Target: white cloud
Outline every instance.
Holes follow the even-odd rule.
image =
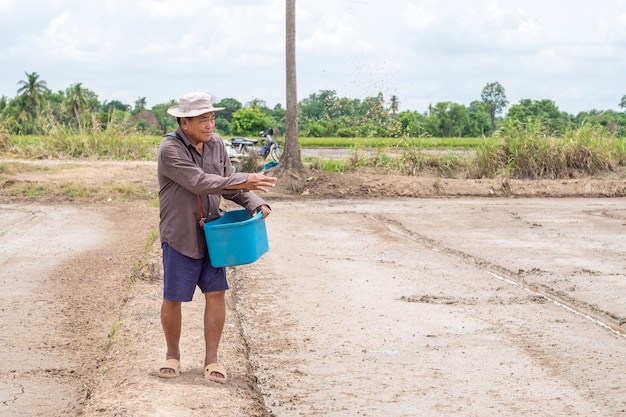
[[[455,101],[466,105],[478,98],[486,82],[500,81],[512,103],[522,98],[553,98],[562,110],[574,112],[589,108],[614,108],[626,89],[622,74],[626,72],[626,3],[622,0],[603,0],[602,7],[593,2],[557,0],[477,0],[470,2],[462,0],[388,0],[383,3],[372,0],[317,0],[297,3],[297,58],[300,99],[322,89],[336,90],[338,94],[360,99],[379,92],[398,95],[403,109],[422,110],[439,101]],[[147,97],[149,105],[168,101],[186,91],[205,89],[219,97],[234,97],[243,102],[259,97],[271,105],[284,101],[284,0],[251,1],[191,0],[182,4],[177,0],[102,0],[96,4],[82,0],[4,0],[0,5],[4,23],[0,29],[0,64],[3,68],[0,93],[12,98],[25,72],[38,72],[53,90],[63,89],[76,81],[95,91],[102,99],[118,99],[132,104],[140,96]]]
[[[422,32],[430,28],[435,23],[436,17],[433,13],[431,13],[427,7],[410,3],[409,3],[404,6],[404,11],[402,14],[402,23],[407,29],[411,29],[417,32]]]

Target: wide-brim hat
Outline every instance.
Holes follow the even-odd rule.
[[[210,94],[195,92],[193,93],[188,93],[181,96],[179,100],[179,104],[171,107],[167,111],[168,114],[177,117],[194,117],[205,113],[218,111],[226,109],[223,107],[213,107]]]

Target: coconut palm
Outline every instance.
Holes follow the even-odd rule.
[[[81,129],[80,116],[83,111],[86,107],[88,103],[86,96],[85,91],[82,87],[82,83],[75,83],[66,89],[66,97],[64,103],[67,109],[71,111],[77,126],[79,133]]]
[[[295,53],[295,31],[296,27],[295,16],[295,0],[286,0],[286,115],[285,138],[285,146],[283,154],[280,161],[283,169],[298,171],[302,171],[304,168],[301,160],[298,137],[297,102],[296,66]]]
[[[46,81],[40,80],[40,76],[35,72],[29,73],[25,72],[27,80],[19,80],[17,84],[21,86],[16,93],[24,98],[24,110],[27,116],[26,119],[30,120],[32,131],[34,131],[34,124],[38,109],[45,97],[50,91],[47,87]],[[25,128],[25,133],[29,133],[26,130]],[[24,118],[23,114],[20,118]]]
[[[135,106],[134,113],[138,113],[142,111],[146,110],[147,102],[147,101],[146,97],[139,97],[135,102]]]
[[[395,118],[395,116],[399,108],[399,100],[397,96],[396,95],[392,95],[392,96],[390,99],[390,109],[392,113],[392,114]]]

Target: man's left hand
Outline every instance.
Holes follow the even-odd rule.
[[[268,205],[262,205],[258,207],[257,210],[260,210],[263,214],[262,218],[265,219],[270,214],[271,210]]]

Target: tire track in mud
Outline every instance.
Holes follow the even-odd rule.
[[[521,270],[516,273],[502,266],[492,262],[445,245],[436,240],[415,232],[407,228],[399,221],[380,215],[367,214],[366,217],[385,225],[389,231],[401,237],[418,243],[428,248],[461,260],[466,263],[484,271],[494,278],[527,291],[536,299],[538,297],[558,306],[571,313],[584,318],[626,339],[626,318],[618,316],[585,301],[571,297],[547,285],[528,280],[526,277],[542,273],[540,269],[535,268],[530,271]]]

